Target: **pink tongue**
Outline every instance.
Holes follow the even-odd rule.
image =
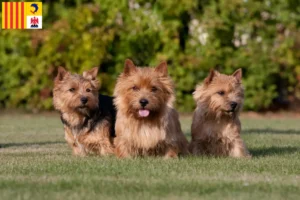
[[[139,110],[139,115],[142,117],[147,117],[149,114],[150,113],[149,110]]]

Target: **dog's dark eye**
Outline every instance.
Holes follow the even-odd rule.
[[[217,93],[222,96],[226,93],[223,91],[218,91]]]
[[[86,92],[91,92],[91,89],[88,88],[87,90],[86,88]]]
[[[69,90],[70,92],[74,92],[75,90],[75,88],[70,88]]]
[[[132,90],[137,91],[140,89],[136,86],[134,86],[133,85]]]
[[[154,85],[151,90],[152,92],[156,92],[158,90]]]

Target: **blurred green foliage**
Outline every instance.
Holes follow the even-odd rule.
[[[299,97],[300,81],[300,4],[293,0],[233,0],[229,2],[225,0],[122,0],[96,0],[84,1],[56,0],[43,3],[43,30],[1,30],[0,35],[0,106],[9,108],[22,107],[30,110],[53,109],[51,91],[58,66],[63,66],[73,72],[81,73],[85,70],[96,66],[100,67],[101,90],[103,94],[112,94],[116,79],[123,67],[124,59],[131,58],[138,66],[155,65],[162,60],[168,60],[170,74],[176,84],[177,106],[180,111],[191,111],[195,105],[192,98],[192,93],[196,85],[204,79],[210,69],[214,68],[228,74],[233,73],[238,67],[243,69],[243,82],[246,89],[245,109],[252,110],[268,109],[274,101],[283,102],[288,99]]]

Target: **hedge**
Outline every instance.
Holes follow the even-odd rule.
[[[257,110],[268,109],[275,102],[282,102],[300,96],[300,5],[295,0],[234,0],[230,1],[224,0],[127,0],[115,0],[111,1],[103,0],[81,1],[56,0],[43,3],[43,30],[1,30],[0,35],[0,107],[7,108],[24,108],[30,110],[48,110],[53,109],[52,100],[52,93],[53,79],[57,71],[58,66],[63,66],[73,72],[81,73],[85,70],[96,66],[100,67],[101,93],[111,95],[118,75],[122,71],[124,60],[129,57],[138,65],[142,66],[151,65],[156,65],[159,61],[164,60],[168,61],[170,74],[176,84],[177,108],[181,111],[191,111],[195,106],[191,95],[196,85],[203,80],[211,68],[230,74],[238,68],[243,68],[243,82],[246,89],[245,110]]]

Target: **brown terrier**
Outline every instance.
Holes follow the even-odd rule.
[[[115,98],[114,102],[117,108],[116,131],[116,137],[115,141],[116,151],[116,156],[121,157],[151,156],[176,157],[180,154],[188,154],[188,143],[182,132],[177,112],[173,108],[173,103],[175,99],[173,82],[168,75],[167,69],[167,65],[164,61],[155,68],[145,67],[136,67],[132,61],[127,59],[125,63],[124,71],[118,78],[114,93]]]
[[[239,118],[239,114],[242,109],[244,95],[244,91],[241,84],[242,70],[240,68],[231,75],[225,75],[213,70],[210,73],[202,85],[197,86],[196,90],[194,93],[194,98],[197,104],[197,107],[194,113],[192,125],[192,140],[190,146],[190,150],[192,154],[197,155],[232,156],[230,157],[250,157],[243,141],[240,136],[241,128],[241,124]]]
[[[65,135],[65,139],[72,149],[74,154],[83,156],[91,153],[99,155],[104,155],[113,154],[114,150],[112,142],[114,135],[114,128],[115,112],[112,97],[101,95],[98,94],[99,82],[96,78],[98,73],[98,68],[94,68],[88,71],[83,72],[83,76],[76,74],[72,74],[66,71],[63,67],[58,68],[58,74],[54,81],[53,100],[54,106],[61,114],[61,120],[64,125]]]

